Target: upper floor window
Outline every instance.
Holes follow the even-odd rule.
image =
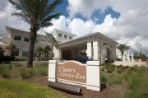
[[[61,35],[59,32],[58,37],[62,37],[62,33]]]
[[[64,35],[64,38],[67,39],[67,35]]]
[[[27,42],[31,41],[30,40],[28,37],[24,37],[24,41]]]
[[[17,35],[19,36],[14,36],[14,40],[21,40],[21,36]]]

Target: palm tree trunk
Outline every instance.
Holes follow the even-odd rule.
[[[30,38],[30,42],[29,51],[29,55],[27,65],[27,67],[33,67],[33,60],[34,50],[35,42],[37,34],[37,29],[34,27],[31,28]]]

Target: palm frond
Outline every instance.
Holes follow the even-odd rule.
[[[61,14],[62,13],[58,13],[51,15],[42,20],[40,24],[42,28],[42,24],[43,25],[51,21],[51,19],[56,18],[58,18]]]
[[[40,29],[42,27],[46,27],[52,25],[50,22],[52,18],[56,18],[60,16],[61,15],[60,13],[56,13],[55,9],[57,5],[59,5],[60,4],[62,0],[54,0],[53,2],[49,3],[48,0],[9,0],[10,3],[16,7],[16,9],[20,11],[20,13],[17,13],[17,12],[12,15],[15,15],[22,18],[24,20],[28,22],[31,26],[32,27],[37,27],[35,28]]]
[[[49,39],[52,41],[53,45],[55,45],[56,48],[59,48],[59,44],[57,40],[53,37],[53,35],[46,32],[45,32]]]

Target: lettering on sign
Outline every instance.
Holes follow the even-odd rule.
[[[82,64],[78,62],[74,61],[68,61],[64,63],[59,63],[57,67],[57,78],[60,79],[72,81],[77,82],[86,83],[86,64]]]

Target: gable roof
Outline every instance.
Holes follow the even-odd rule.
[[[97,33],[90,33],[86,35],[82,36],[76,37],[75,38],[68,41],[66,41],[60,44],[64,44],[76,41],[81,39],[88,38],[88,39],[92,37],[97,37],[101,39],[107,40],[117,44],[118,43],[114,40],[104,35],[99,32],[95,32]]]

